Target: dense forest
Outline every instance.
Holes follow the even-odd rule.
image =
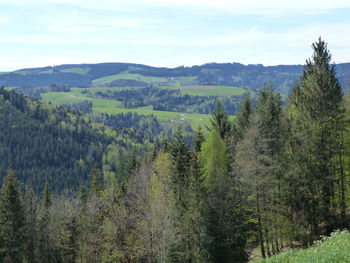
[[[262,258],[267,258],[288,248],[305,247],[336,229],[348,228],[350,153],[349,114],[346,108],[349,104],[346,100],[325,42],[320,39],[313,46],[313,54],[304,67],[300,80],[294,84],[286,106],[282,104],[282,96],[270,86],[262,87],[254,103],[248,95],[243,97],[234,121],[230,119],[223,103],[216,101],[210,127],[199,127],[189,144],[183,128],[179,126],[170,138],[157,141],[151,138],[160,131],[156,118],[146,118],[131,114],[115,117],[103,114],[94,121],[79,112],[79,107],[88,109],[89,105],[77,105],[70,109],[45,104],[3,89],[0,90],[1,138],[0,142],[1,156],[6,156],[1,162],[1,175],[5,175],[0,198],[0,262],[103,262],[107,263],[118,262],[128,263],[137,262],[247,262],[253,250],[258,248]],[[139,142],[119,127],[123,124],[129,132],[132,127],[132,119],[139,123],[136,132],[144,133]],[[63,185],[67,178],[73,178],[75,183]],[[143,128],[142,123],[152,123],[152,129]],[[74,187],[77,191],[63,191]]]
[[[157,119],[151,116],[127,115],[120,115],[112,116],[104,114],[94,117],[95,122],[89,117],[82,114],[79,110],[89,108],[90,104],[85,101],[77,104],[69,105],[70,109],[43,103],[12,91],[0,89],[0,150],[1,154],[0,163],[0,183],[9,168],[13,169],[18,177],[26,186],[30,185],[37,191],[41,191],[46,181],[53,186],[55,192],[77,190],[81,184],[85,184],[88,179],[88,175],[93,166],[102,162],[111,149],[118,148],[112,167],[117,163],[122,163],[134,153],[139,157],[145,152],[157,146],[157,137],[161,135],[161,128]],[[127,125],[127,121],[133,121]]]

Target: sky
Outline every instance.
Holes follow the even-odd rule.
[[[336,63],[350,62],[350,0],[344,0],[184,0],[11,0],[0,0],[0,71],[9,71],[22,68],[81,63],[126,62],[169,67],[199,65],[212,62],[236,62],[247,64],[279,65],[284,64],[304,64],[305,60],[312,55],[311,44],[321,36],[326,41]]]

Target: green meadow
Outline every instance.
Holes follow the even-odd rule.
[[[115,80],[125,79],[132,80],[143,81],[151,84],[154,83],[154,84],[159,83],[166,83],[170,81],[168,78],[162,77],[155,77],[145,76],[138,74],[115,74],[117,75],[112,75],[100,78],[95,79],[92,81],[95,86],[108,84],[109,83]]]
[[[121,102],[116,100],[99,99],[86,97],[86,95],[81,93],[82,89],[75,88],[68,92],[51,92],[43,94],[42,95],[44,101],[49,102],[60,105],[61,104],[77,102],[87,100],[91,100],[93,104],[93,111],[111,114],[129,113],[128,112],[136,113],[142,115],[152,115],[156,116],[159,120],[166,121],[189,121],[194,130],[199,126],[208,126],[210,123],[210,115],[204,114],[198,114],[184,113],[165,111],[157,111],[153,110],[150,106],[146,107],[141,107],[133,109],[128,109],[123,107]],[[91,91],[97,91],[101,89],[91,89]],[[110,88],[114,90],[121,88]]]
[[[88,73],[90,69],[89,67],[77,67],[73,68],[61,69],[60,72],[67,73],[83,74],[84,75]]]
[[[301,249],[293,251],[285,252],[267,259],[258,262],[261,263],[345,263],[350,262],[350,235],[348,231],[344,231],[332,236],[327,238],[322,242],[306,249]]]

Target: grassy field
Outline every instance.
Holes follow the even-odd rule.
[[[93,110],[100,112],[103,112],[111,114],[127,113],[129,112],[136,113],[142,115],[152,115],[156,116],[160,120],[180,120],[189,121],[193,129],[197,129],[198,126],[202,126],[203,128],[210,125],[210,115],[204,114],[196,114],[184,113],[165,111],[158,111],[154,110],[150,107],[142,107],[134,109],[129,109],[118,107],[113,107],[112,105],[108,106],[108,104],[99,104],[95,101],[93,101]]]
[[[134,80],[147,82],[148,83],[155,83],[153,84],[160,83],[168,83],[169,81],[169,79],[161,77],[155,77],[143,76],[139,74],[115,74],[117,75],[112,75],[96,79],[95,79],[92,81],[95,86],[102,85],[109,83],[115,80],[124,79]]]
[[[154,115],[161,120],[185,120],[189,121],[195,130],[199,125],[204,126],[210,124],[209,115],[203,114],[197,114],[183,113],[164,111],[154,111],[150,106],[133,109],[129,109],[123,108],[122,102],[115,100],[91,98],[81,92],[86,89],[76,88],[72,88],[70,92],[51,92],[42,94],[44,101],[49,102],[49,101],[55,104],[62,104],[82,101],[87,100],[91,100],[93,104],[93,111],[115,114],[133,112],[144,115]],[[213,88],[195,89],[190,87],[186,88],[182,87],[180,90],[182,94],[201,95],[209,95],[228,96],[241,94],[245,92],[245,90],[241,88],[224,86],[213,86]],[[114,91],[132,89],[138,89],[143,87],[113,87],[111,88],[88,88],[89,91],[93,93],[100,91],[105,92],[108,90]],[[159,88],[179,89],[175,86],[163,86]]]
[[[145,76],[138,74],[128,73],[129,71],[130,70],[117,74],[95,79],[92,82],[94,86],[102,86],[107,84],[115,80],[126,79],[130,80],[134,80],[146,82],[149,84],[160,85],[170,85],[175,86],[186,85],[190,85],[196,83],[196,77],[179,77],[173,78],[161,77]]]
[[[72,68],[62,69],[59,71],[65,73],[69,73],[82,74],[83,75],[88,73],[90,69],[89,67],[84,67],[86,68],[80,67],[75,67],[77,68]]]
[[[164,111],[156,111],[149,107],[142,107],[134,109],[127,109],[122,107],[122,103],[118,101],[114,100],[109,100],[90,98],[85,95],[81,93],[81,89],[72,89],[72,92],[51,92],[43,94],[42,95],[44,101],[49,102],[49,101],[54,104],[62,104],[76,102],[86,100],[91,100],[93,104],[93,110],[99,112],[114,114],[133,112],[143,115],[152,115],[156,116],[160,120],[186,120],[190,122],[194,130],[199,126],[209,125],[210,123],[209,119],[211,115],[201,114],[197,114],[183,113]]]
[[[302,249],[294,251],[285,252],[265,260],[259,261],[259,263],[343,263],[350,262],[350,234],[346,231],[342,231],[344,232],[337,233],[326,239],[321,243],[313,246],[307,249]]]

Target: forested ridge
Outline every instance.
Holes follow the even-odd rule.
[[[350,145],[348,101],[345,97],[325,42],[320,39],[313,46],[313,56],[306,61],[300,81],[293,86],[287,105],[283,105],[281,95],[270,86],[263,87],[254,100],[247,94],[242,98],[238,113],[232,123],[223,103],[217,100],[210,127],[198,127],[190,143],[180,125],[170,138],[152,139],[152,134],[158,134],[157,119],[146,119],[154,129],[145,129],[144,136],[135,137],[130,129],[124,131],[117,126],[123,123],[129,128],[142,127],[143,117],[129,115],[116,117],[101,114],[99,124],[73,110],[44,104],[9,91],[0,90],[1,150],[10,152],[1,164],[1,175],[5,175],[0,198],[0,262],[121,262],[125,263],[138,262],[247,262],[258,248],[261,258],[267,258],[287,249],[310,246],[323,235],[328,235],[336,229],[349,228],[349,199]],[[44,187],[38,188],[23,175],[22,164],[30,164],[32,159],[33,169],[59,163],[62,170],[61,177],[48,171],[44,174],[33,171],[32,176],[38,175]],[[69,192],[56,191],[58,180],[72,176],[77,180],[74,184],[78,190]],[[88,183],[79,185],[79,173],[74,174],[75,160],[80,165],[82,159]],[[39,133],[42,142],[24,147],[27,152],[19,153],[18,139],[22,143],[30,142]],[[42,153],[34,146],[45,144],[49,148]],[[74,107],[89,110],[88,102]],[[133,118],[140,123],[134,127],[127,121]],[[63,143],[62,148],[54,146],[60,139]],[[53,158],[44,163],[35,161]],[[61,185],[62,190],[72,185]],[[29,132],[24,136],[24,128]]]
[[[159,68],[139,64],[125,63],[103,63],[99,64],[78,64],[51,66],[47,67],[23,69],[11,72],[0,74],[0,86],[13,87],[22,87],[26,89],[38,86],[46,86],[55,83],[60,83],[71,86],[79,87],[83,86],[85,87],[93,85],[95,80],[103,77],[126,73],[147,77],[163,78],[154,82],[131,79],[126,75],[121,79],[115,80],[107,83],[104,85],[113,87],[120,86],[139,86],[146,87],[152,84],[165,85],[174,85],[174,80],[189,77],[193,79],[189,82],[192,85],[225,85],[239,87],[247,87],[253,90],[260,90],[264,83],[271,83],[277,91],[283,94],[288,94],[294,82],[300,78],[303,69],[303,65],[288,65],[266,66],[259,64],[254,64],[244,65],[240,63],[210,63],[188,67],[181,66],[174,68]],[[344,90],[348,91],[350,87],[350,63],[342,63],[337,65],[338,76]]]

